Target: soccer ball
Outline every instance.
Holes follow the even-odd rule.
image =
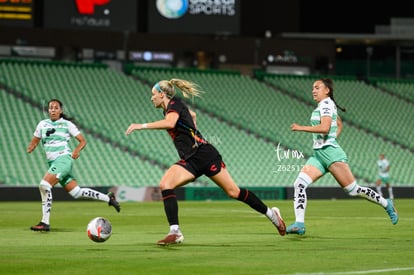
[[[109,239],[112,233],[112,226],[109,220],[105,218],[101,217],[96,217],[89,222],[87,226],[87,234],[89,238],[90,239],[95,242],[104,242]]]

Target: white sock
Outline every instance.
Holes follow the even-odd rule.
[[[306,207],[307,205],[307,201],[306,188],[312,183],[312,179],[306,173],[302,172],[300,172],[294,183],[294,210],[295,214],[296,222],[300,222],[304,223]]]
[[[170,225],[170,232],[175,231],[180,231],[179,225]]]
[[[70,191],[69,192],[69,193],[72,197],[76,199],[81,198],[86,198],[104,201],[109,203],[109,199],[108,195],[102,193],[92,189],[88,188],[81,188],[78,186],[75,187],[75,188]]]
[[[52,190],[51,192],[52,187],[47,181],[43,180],[42,179],[39,186],[39,190],[41,195],[42,207],[42,218],[41,222],[42,222],[49,225],[50,223],[50,217],[52,205],[53,198],[52,197]]]
[[[267,209],[266,216],[271,220],[272,220],[274,213],[272,209],[268,207]]]
[[[389,187],[388,190],[389,194],[389,198],[393,200],[394,198],[393,191],[392,187]]]
[[[267,218],[278,226],[279,226],[278,220],[274,212],[271,208],[268,207],[265,216],[266,214]]]
[[[370,188],[359,186],[355,181],[342,189],[346,192],[351,196],[358,196],[366,199],[371,202],[382,205],[385,208],[388,204],[386,199]]]
[[[382,196],[383,196],[382,191],[381,185],[377,185],[376,188],[378,194]]]

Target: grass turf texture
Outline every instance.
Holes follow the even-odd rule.
[[[185,237],[184,244],[162,247],[155,245],[156,241],[163,238],[168,231],[168,227],[161,202],[123,203],[120,214],[101,202],[78,201],[64,202],[55,201],[53,205],[50,232],[32,232],[29,227],[39,222],[41,202],[0,202],[1,215],[0,240],[0,274],[7,274],[171,274],[369,274],[414,274],[414,199],[397,199],[396,204],[401,218],[397,225],[392,225],[384,209],[361,199],[343,200],[309,200],[306,223],[307,230],[304,236],[292,235],[280,236],[267,218],[256,213],[246,205],[236,201],[180,202],[179,206],[181,227]],[[86,227],[91,218],[102,216],[112,221],[113,235],[105,243],[93,243],[87,236]],[[292,200],[280,201],[266,201],[267,205],[279,207],[287,226],[294,220]]]

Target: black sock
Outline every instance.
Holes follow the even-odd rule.
[[[252,208],[259,212],[259,213],[266,214],[267,210],[268,207],[263,203],[263,201],[258,198],[254,193],[249,191],[249,190],[242,188],[240,188],[240,192],[238,197],[237,200],[241,201],[247,204]]]
[[[172,189],[167,189],[169,190],[164,190],[161,192],[164,205],[164,209],[166,214],[169,225],[179,224],[178,217],[178,205],[176,195]]]

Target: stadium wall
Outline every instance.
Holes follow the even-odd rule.
[[[106,193],[109,191],[114,191],[117,197],[120,202],[131,201],[157,201],[161,200],[160,193],[158,187],[148,187],[134,188],[133,187],[92,187],[96,190]],[[176,190],[178,200],[197,200],[201,201],[208,200],[230,200],[220,188],[216,187],[183,187]],[[0,186],[0,202],[9,201],[39,201],[41,198],[37,187],[12,187]],[[293,187],[247,187],[261,198],[265,200],[292,200],[294,192]],[[349,196],[339,187],[311,187],[307,189],[308,199],[354,199]],[[394,187],[394,198],[414,198],[414,187]],[[53,199],[56,201],[69,201],[74,199],[61,188],[58,187],[53,189]],[[388,196],[387,190],[384,187],[383,192],[384,196]]]

